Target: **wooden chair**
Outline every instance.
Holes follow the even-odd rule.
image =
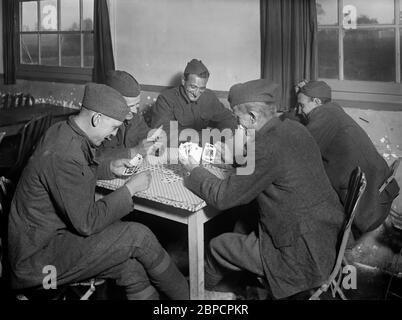
[[[88,300],[93,294],[96,290],[96,288],[101,286],[101,285],[105,284],[105,279],[92,278],[91,279],[84,281],[73,283],[65,284],[56,289],[50,289],[46,290],[42,289],[36,289],[20,290],[15,296],[17,300]],[[80,290],[80,288],[84,288],[84,290]]]
[[[347,263],[344,257],[345,252],[354,218],[355,218],[356,210],[359,204],[361,197],[365,190],[367,183],[364,173],[361,171],[360,167],[356,167],[352,173],[349,182],[347,195],[345,203],[345,212],[347,219],[343,232],[341,241],[335,265],[328,279],[311,295],[310,300],[319,300],[321,294],[325,292],[331,287],[332,295],[335,299],[337,293],[343,300],[347,300],[347,299],[343,292],[341,287],[342,275],[342,265]]]
[[[31,156],[35,148],[41,137],[50,126],[52,122],[52,114],[44,114],[35,117],[25,124],[19,135],[17,147],[11,147],[7,150],[2,150],[2,154],[0,156],[0,168],[3,174],[12,180],[17,181],[30,156]]]

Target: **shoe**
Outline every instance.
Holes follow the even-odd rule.
[[[225,292],[213,291],[205,290],[205,300],[236,300],[236,294],[235,294],[232,292]]]

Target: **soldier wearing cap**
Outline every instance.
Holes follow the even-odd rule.
[[[248,234],[232,232],[223,234],[210,241],[205,270],[205,288],[212,291],[227,271],[245,270],[266,279],[275,298],[284,298],[305,290],[318,287],[327,279],[335,263],[337,242],[344,218],[343,209],[335,192],[332,188],[324,169],[317,144],[303,125],[287,119],[281,122],[276,112],[279,99],[277,85],[267,80],[261,79],[233,85],[229,93],[229,101],[241,125],[248,130],[255,129],[255,155],[248,153],[248,157],[255,156],[255,169],[251,175],[232,175],[222,180],[192,161],[183,162],[184,167],[192,173],[185,179],[185,185],[209,204],[221,210],[247,204],[256,200],[258,209],[258,221],[256,229],[252,229]],[[242,212],[246,217],[252,212]]]
[[[192,59],[187,65],[184,71],[181,85],[177,87],[163,91],[158,97],[152,111],[152,128],[157,128],[162,124],[168,138],[178,141],[176,136],[170,137],[170,121],[177,121],[178,125],[178,133],[180,134],[181,130],[185,128],[192,128],[198,131],[208,127],[223,129],[227,128],[234,129],[237,125],[236,120],[228,109],[224,107],[213,92],[206,88],[210,73],[201,60]]]
[[[123,222],[119,220],[133,210],[132,196],[137,192],[149,188],[150,174],[145,172],[132,176],[125,185],[95,202],[95,188],[97,179],[111,179],[121,174],[129,164],[129,159],[110,160],[99,163],[95,158],[95,147],[99,146],[105,138],[115,134],[129,113],[126,101],[117,91],[105,85],[97,84],[88,84],[85,88],[80,115],[71,117],[66,121],[55,123],[44,135],[20,178],[11,206],[9,220],[9,254],[11,270],[11,284],[14,289],[36,288],[41,289],[44,278],[47,274],[43,271],[46,266],[54,266],[57,286],[94,277],[115,279],[118,286],[125,287],[127,299],[158,299],[160,290],[171,299],[187,299],[189,295],[187,282],[150,230],[143,225],[132,222]]]
[[[355,227],[353,235],[357,238],[362,234],[375,229],[382,224],[388,215],[393,201],[398,194],[400,188],[394,178],[380,194],[379,189],[391,174],[386,162],[381,156],[364,130],[336,103],[331,101],[331,88],[323,81],[309,81],[299,86],[298,101],[301,111],[307,120],[306,126],[316,141],[320,149],[325,169],[328,176],[342,203],[345,201],[350,175],[355,167],[360,166],[367,179],[367,186],[361,201],[354,221]]]
[[[116,70],[108,71],[106,78],[106,84],[119,92],[124,98],[130,109],[130,112],[117,132],[116,136],[106,139],[98,149],[97,154],[97,159],[110,158],[132,158],[138,153],[144,156],[148,153],[153,146],[153,142],[146,141],[146,138],[150,129],[147,125],[142,115],[139,111],[140,97],[140,86],[136,79],[130,74],[124,71]]]

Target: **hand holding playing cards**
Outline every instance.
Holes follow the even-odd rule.
[[[131,163],[130,165],[130,160],[132,159],[118,159],[110,162],[110,169],[112,173],[116,176],[120,176],[124,175],[124,173],[127,167],[132,167]]]
[[[227,144],[220,141],[217,141],[214,145],[216,149],[216,156],[214,162],[216,164],[221,164],[221,163],[230,165],[233,164],[233,153],[232,151]]]
[[[185,169],[189,172],[191,172],[195,167],[199,166],[199,162],[190,155],[187,157],[183,157],[179,155],[179,160]]]
[[[149,188],[151,181],[151,174],[149,170],[147,170],[136,174],[135,174],[129,178],[125,185],[126,185],[131,195],[132,196],[141,191],[143,191]]]

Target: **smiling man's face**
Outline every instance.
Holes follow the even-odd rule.
[[[187,80],[183,79],[183,85],[185,89],[186,94],[190,101],[194,102],[198,100],[205,91],[208,80],[208,78],[202,78],[194,74],[189,74],[187,78]]]

